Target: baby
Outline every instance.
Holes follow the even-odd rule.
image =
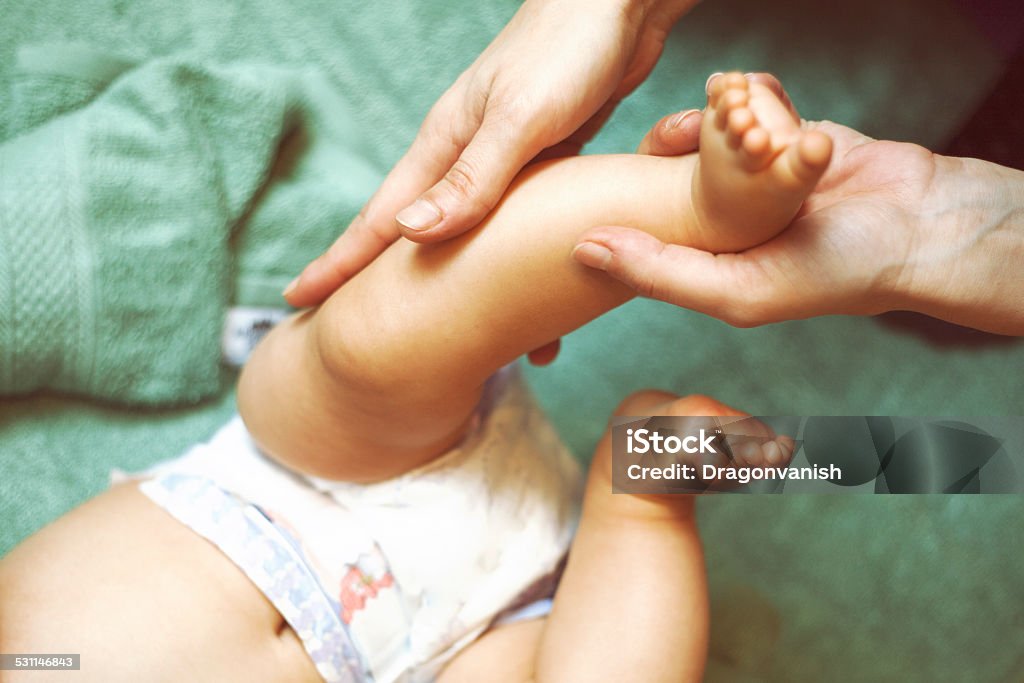
[[[771,91],[732,73],[712,82],[698,157],[588,156],[536,164],[525,170],[481,227],[438,246],[398,242],[318,308],[297,314],[274,329],[256,350],[239,381],[238,417],[204,444],[92,500],[35,535],[0,562],[0,652],[82,652],[80,680],[301,681],[673,681],[701,679],[707,635],[707,602],[701,550],[690,497],[612,495],[609,435],[596,448],[580,514],[575,510],[581,484],[573,461],[509,364],[521,354],[565,334],[631,297],[620,284],[573,263],[568,252],[585,228],[620,223],[647,230],[664,241],[723,251],[740,250],[772,238],[790,222],[828,164],[832,142],[822,133],[807,132]],[[622,403],[619,414],[740,414],[710,400],[643,391]],[[789,457],[793,442],[780,436],[745,457],[749,464]]]

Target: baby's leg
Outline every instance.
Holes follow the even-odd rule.
[[[251,433],[269,454],[294,469],[327,478],[365,481],[391,477],[432,459],[458,441],[467,426],[487,376],[520,355],[565,334],[630,298],[633,292],[604,274],[574,263],[569,254],[582,233],[598,225],[628,225],[647,231],[665,241],[725,251],[751,246],[784,229],[828,162],[829,139],[800,134],[799,125],[770,91],[723,86],[712,97],[700,156],[665,158],[632,155],[576,157],[533,165],[517,178],[500,204],[476,230],[444,243],[424,245],[399,240],[315,311],[303,314],[276,328],[258,348],[239,383],[239,408]]]
[[[0,653],[80,653],[80,672],[3,671],[3,682],[60,680],[114,683],[201,681],[322,681],[294,632],[257,588],[221,551],[152,503],[135,485],[122,485],[104,493],[32,536],[0,561]]]
[[[683,495],[658,496],[613,494],[611,476],[611,433],[609,429],[598,446],[591,467],[580,526],[570,552],[568,564],[554,600],[553,613],[546,619],[500,627],[484,636],[453,661],[440,679],[441,683],[467,683],[476,681],[561,683],[604,681],[680,682],[701,680],[707,649],[708,627],[707,589],[702,551],[694,514],[694,497]],[[621,415],[743,415],[703,396],[677,399],[667,393],[648,391],[629,397],[616,412]],[[781,437],[763,444],[774,443],[790,452],[792,441]]]

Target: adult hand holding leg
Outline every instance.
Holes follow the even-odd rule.
[[[628,227],[599,227],[585,234],[574,253],[578,261],[609,273],[642,294],[711,315],[734,325],[744,327],[829,314],[875,314],[891,310],[912,310],[978,329],[1005,334],[1024,334],[1024,173],[976,160],[942,157],[916,145],[876,140],[832,122],[806,123],[827,133],[836,143],[831,166],[791,226],[769,242],[737,254],[715,254],[662,242]]]
[[[599,129],[617,103],[644,80],[655,65],[671,27],[697,0],[527,0],[502,32],[434,105],[409,149],[352,224],[327,252],[310,264],[284,292],[290,304],[301,307],[318,304],[401,235],[422,243],[454,237],[477,224],[495,205],[519,170],[545,149],[558,145],[558,154],[574,153]]]

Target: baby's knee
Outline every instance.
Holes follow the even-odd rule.
[[[313,338],[316,356],[322,364],[323,368],[338,385],[367,396],[386,394],[396,389],[403,378],[402,367],[394,361],[394,338],[374,330],[379,321],[353,320],[343,327],[321,313],[313,324]]]
[[[678,398],[677,394],[655,389],[645,389],[633,393],[622,400],[614,412],[614,416],[647,416],[655,414],[656,410]]]
[[[706,395],[694,394],[677,398],[664,404],[664,415],[684,417],[693,416],[745,416],[745,413]]]
[[[676,416],[680,417],[693,416],[740,416],[746,414],[708,396],[699,394],[693,394],[681,397],[669,392],[653,389],[647,389],[632,393],[622,401],[614,412],[614,416]]]
[[[679,417],[700,416],[742,416],[747,414],[706,395],[694,394],[681,397],[664,391],[656,390],[643,390],[630,395],[616,409],[615,416],[650,416],[654,415]]]
[[[646,389],[632,393],[622,400],[613,413],[613,417],[642,417],[665,414],[661,409],[670,404],[679,397],[669,392],[653,389]],[[609,426],[591,459],[590,476],[592,480],[612,482],[612,430]]]

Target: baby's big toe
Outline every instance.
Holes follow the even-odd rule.
[[[734,112],[746,107],[749,100],[749,95],[745,90],[731,89],[723,93],[719,100],[718,105],[715,109],[715,119],[717,127],[721,130],[725,130],[730,116]]]
[[[799,139],[790,145],[778,161],[777,172],[780,180],[786,186],[808,192],[815,186],[827,168],[832,152],[832,139],[820,131],[811,131],[801,135]]]
[[[743,164],[746,170],[754,172],[764,169],[771,161],[771,139],[767,131],[756,125],[746,132],[742,140],[741,155]]]
[[[805,167],[820,175],[830,160],[832,151],[832,139],[821,131],[809,131],[802,136],[798,144],[800,160]]]
[[[756,120],[752,112],[746,106],[731,110],[727,118],[727,143],[733,149],[737,149],[740,145],[745,133],[755,126]]]

